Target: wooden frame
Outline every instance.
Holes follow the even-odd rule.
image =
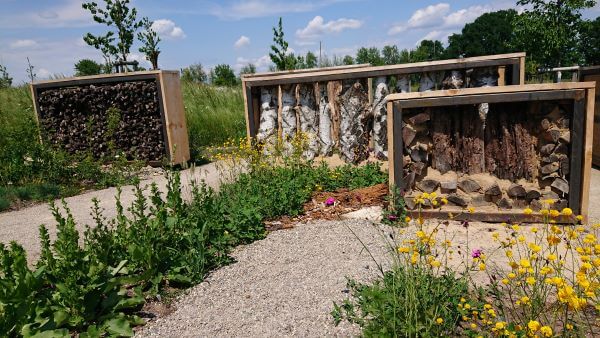
[[[395,149],[403,149],[402,138],[402,110],[407,108],[426,107],[436,107],[477,104],[483,103],[522,102],[573,99],[573,118],[571,129],[583,132],[571,132],[571,149],[570,164],[571,168],[569,201],[569,206],[573,211],[582,215],[587,219],[588,212],[593,136],[592,128],[593,124],[593,113],[596,91],[596,84],[592,82],[578,83],[563,83],[481,88],[474,88],[428,92],[393,94],[387,96],[388,104],[388,111],[393,111],[388,117],[388,139],[389,177],[390,185],[403,189],[403,153]],[[476,215],[466,215],[461,217],[473,220],[502,222],[509,219],[513,221],[536,222],[542,221],[539,215],[528,216],[511,212],[495,212]],[[423,215],[433,217],[447,217],[448,213],[428,210]]]
[[[256,136],[258,128],[260,114],[258,98],[260,94],[258,88],[268,86],[278,86],[290,84],[330,82],[352,79],[371,79],[376,77],[404,75],[429,72],[452,70],[464,70],[485,67],[499,67],[499,86],[524,84],[525,76],[525,53],[512,53],[506,54],[414,63],[383,66],[353,65],[317,69],[262,73],[242,76],[242,82],[248,139]]]
[[[600,66],[595,66],[591,67],[583,67],[579,69],[578,78],[582,81],[588,82],[591,81],[595,81],[596,83],[595,113],[594,114],[594,139],[592,160],[594,165],[600,166]]]
[[[187,163],[190,159],[190,152],[184,106],[179,75],[179,71],[170,71],[161,70],[157,71],[132,72],[128,73],[98,75],[45,81],[37,81],[30,84],[36,120],[39,126],[40,111],[38,104],[38,95],[41,90],[52,89],[95,84],[105,84],[127,82],[145,80],[154,80],[157,84],[158,92],[159,108],[163,125],[163,133],[165,140],[165,153],[168,157],[171,164],[182,164]],[[151,161],[151,164],[158,164],[158,163]]]

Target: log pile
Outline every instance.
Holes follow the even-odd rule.
[[[63,149],[70,153],[82,153],[91,154],[94,158],[102,159],[122,153],[130,160],[135,159],[153,161],[159,161],[163,159],[166,149],[163,123],[160,110],[159,93],[156,81],[136,81],[111,84],[85,85],[41,90],[38,95],[39,118],[43,139],[50,144]]]
[[[497,210],[528,207],[534,210],[540,210],[545,199],[555,199],[554,208],[561,209],[568,205],[570,165],[570,121],[572,114],[568,105],[564,105],[559,101],[548,101],[543,104],[515,103],[505,103],[489,104],[486,124],[480,117],[480,105],[470,105],[404,110],[402,135],[404,148],[403,179],[407,193],[408,208],[416,208],[411,198],[422,192],[437,192],[447,196],[450,205],[461,206],[487,207]]]

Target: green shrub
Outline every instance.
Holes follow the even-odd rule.
[[[461,318],[461,314],[458,309],[461,297],[468,292],[468,284],[465,279],[457,278],[451,273],[447,273],[437,276],[430,270],[415,268],[405,268],[401,266],[397,266],[390,271],[385,273],[382,279],[376,281],[372,284],[361,284],[351,280],[347,283],[351,293],[352,300],[346,300],[340,305],[334,304],[333,316],[337,325],[343,318],[361,326],[364,337],[428,337],[451,336]]]

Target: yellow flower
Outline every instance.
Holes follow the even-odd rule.
[[[540,211],[541,215],[546,216],[549,214],[549,210],[545,209],[544,209]]]
[[[529,243],[529,248],[535,253],[536,253],[540,252],[542,248],[538,245],[534,243]]]
[[[572,209],[568,208],[564,208],[562,211],[562,214],[566,216],[571,216],[573,213]]]
[[[520,266],[524,268],[528,268],[531,267],[531,264],[529,260],[525,259],[521,259],[520,262]]]
[[[576,220],[582,222],[584,218],[582,215],[577,215],[576,218]],[[569,325],[571,324],[566,324]]]
[[[527,277],[526,279],[526,283],[530,285],[534,285],[536,282],[535,278],[533,277]]]
[[[399,247],[398,250],[399,253],[407,253],[411,250],[407,247]]]
[[[571,324],[567,323],[566,325],[566,329],[569,330],[573,330],[574,326]]]
[[[508,279],[504,278],[504,280],[503,278],[501,282],[505,285],[508,285],[510,282]]]
[[[516,274],[511,272],[511,273],[508,274],[508,276],[511,280],[512,279],[516,278]]]
[[[480,263],[479,265],[479,269],[480,271],[484,271],[486,269],[486,265],[484,263]]]
[[[408,223],[411,221],[411,217],[407,216],[405,218],[405,222]]]
[[[538,321],[532,320],[530,320],[528,324],[528,328],[533,332],[534,332],[540,329],[541,325]]]
[[[555,261],[557,258],[558,257],[554,254],[548,254],[546,258],[549,261]]]
[[[437,318],[436,321],[437,324],[439,325],[443,324],[444,320],[441,318]]]
[[[473,207],[468,207],[467,209],[469,213],[474,213],[475,212],[475,208]]]
[[[476,329],[477,327],[477,325],[475,323],[471,323],[470,326],[471,329]]]
[[[526,215],[531,215],[533,212],[533,210],[529,208],[527,208],[523,210],[523,213]]]
[[[553,217],[558,217],[560,214],[560,212],[556,210],[552,209],[551,211],[550,209],[550,216]]]
[[[424,192],[423,194],[422,192],[421,198],[424,199],[429,199],[430,197],[430,195],[428,193]]]
[[[420,230],[416,232],[416,236],[419,238],[421,238],[421,239],[425,237],[425,233],[421,230]]]
[[[520,300],[521,302],[521,303],[525,304],[529,304],[530,302],[530,298],[527,296],[523,296],[523,298],[522,296]]]
[[[435,199],[437,197],[437,193],[435,192],[431,192],[433,193],[429,193],[431,194],[429,195],[431,199]]]
[[[446,205],[448,202],[449,201],[445,198],[442,198],[441,201],[442,204]]]
[[[437,268],[441,266],[441,263],[439,261],[435,260],[430,263],[432,267]]]
[[[540,329],[540,333],[544,335],[546,337],[551,337],[553,333],[552,329],[548,326],[542,326]]]
[[[506,327],[506,323],[501,321],[495,324],[495,329],[498,330],[502,330]]]
[[[512,225],[511,227],[514,231],[518,231],[520,230],[520,226],[517,224]]]

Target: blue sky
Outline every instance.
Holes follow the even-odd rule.
[[[318,54],[320,40],[325,54],[341,56],[354,53],[361,46],[380,46],[394,44],[401,48],[411,48],[424,38],[445,40],[449,34],[460,31],[463,26],[485,12],[515,7],[516,0],[477,1],[469,0],[448,1],[364,0],[229,0],[222,1],[148,0],[132,0],[141,16],[147,16],[153,21],[162,38],[159,64],[162,69],[178,69],[198,61],[208,68],[220,63],[230,64],[237,70],[249,62],[255,63],[260,71],[269,67],[268,53],[272,38],[272,28],[277,22],[279,16],[283,17],[285,34],[293,51],[303,54],[310,50]],[[82,58],[89,58],[101,61],[100,53],[83,42],[82,37],[86,32],[101,33],[106,29],[91,20],[90,15],[81,8],[82,0],[0,0],[0,63],[6,66],[18,85],[26,80],[26,57],[30,58],[40,79],[56,74],[72,75],[74,62]],[[600,4],[585,13],[586,18],[600,16]],[[130,57],[145,62],[135,46]]]

